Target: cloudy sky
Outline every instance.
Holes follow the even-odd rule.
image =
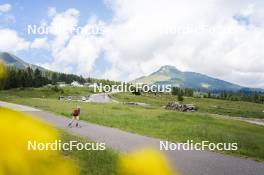
[[[264,0],[205,0],[201,1],[193,0],[127,0],[77,1],[57,1],[47,0],[42,2],[21,0],[13,1],[0,1],[0,50],[12,52],[28,62],[40,65],[53,70],[116,80],[131,80],[140,76],[149,74],[163,65],[173,65],[184,71],[194,71],[250,87],[264,87]],[[48,33],[28,33],[29,26],[35,26],[48,29]],[[78,29],[89,29],[84,32],[78,32]]]

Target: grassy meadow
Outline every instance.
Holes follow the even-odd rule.
[[[8,90],[1,90],[0,93],[0,98],[18,97],[23,98],[54,98],[58,99],[59,96],[73,96],[84,95],[88,95],[93,93],[93,88],[85,87],[68,87],[70,86],[62,87],[63,88],[58,87],[58,89],[54,89],[54,85],[53,87],[45,86],[46,87],[36,88],[19,88]]]
[[[263,118],[264,120],[264,105],[255,103],[239,101],[231,101],[215,99],[205,98],[199,98],[185,97],[184,102],[185,103],[191,103],[197,106],[198,108],[198,112],[205,113],[224,115],[237,117],[254,118]],[[161,107],[167,104],[168,102],[177,101],[177,96],[167,95],[157,95],[146,93],[142,93],[142,95],[140,96],[136,96],[132,95],[129,93],[120,93],[116,94],[113,94],[113,97],[118,100],[124,102],[142,102],[153,105],[154,106]]]
[[[62,151],[62,154],[66,157],[72,159],[79,166],[80,174],[81,175],[86,175],[90,174],[99,175],[113,175],[117,174],[117,166],[116,166],[118,155],[117,153],[111,150],[107,149],[108,150],[100,151],[88,151],[84,150],[80,151],[75,150],[69,151]],[[84,143],[88,142],[92,142],[88,140],[68,133],[63,131],[60,131],[60,137],[63,143],[65,143],[71,141],[76,141]]]
[[[147,103],[152,104],[152,106],[146,107],[126,105],[126,104],[103,104],[76,102],[70,101],[60,101],[55,98],[45,98],[39,99],[37,98],[16,96],[12,90],[10,96],[8,91],[0,92],[0,100],[23,104],[35,107],[69,117],[71,110],[75,107],[77,103],[81,104],[81,119],[84,120],[102,125],[118,128],[127,131],[158,138],[175,142],[185,142],[189,139],[198,142],[205,140],[216,143],[221,142],[238,142],[239,151],[229,152],[227,153],[253,158],[259,160],[264,160],[264,127],[251,124],[241,121],[234,120],[226,118],[219,118],[209,113],[211,112],[202,107],[206,101],[212,99],[197,99],[197,105],[199,101],[205,100],[205,102],[199,105],[199,112],[191,113],[184,113],[166,110],[160,107],[166,104],[166,100],[175,100],[175,97],[169,96],[155,97],[150,97],[145,95],[141,96],[134,96],[127,94],[115,94],[114,98],[120,101],[141,101]],[[234,102],[218,100],[213,100],[207,105],[219,105],[225,102],[228,109],[232,107]],[[251,109],[239,108],[241,114],[250,114],[253,110]],[[259,111],[262,106],[253,103],[249,105],[256,106]],[[220,110],[218,114],[225,114],[224,110]],[[191,102],[190,99],[186,98],[186,102]],[[238,102],[246,106],[243,102]],[[234,111],[232,114],[236,116]]]

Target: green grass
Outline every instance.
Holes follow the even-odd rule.
[[[177,97],[169,95],[159,95],[155,96],[151,94],[144,94],[141,96],[134,96],[126,93],[114,94],[114,97],[120,101],[134,101],[147,103],[152,105],[148,107],[133,106],[118,104],[103,104],[81,103],[81,119],[94,123],[117,128],[128,131],[154,137],[176,142],[184,142],[189,139],[198,142],[205,140],[212,142],[237,142],[239,146],[239,150],[235,152],[227,152],[233,154],[251,157],[260,160],[264,160],[264,127],[250,124],[245,122],[233,120],[226,118],[217,117],[209,113],[224,115],[263,118],[263,113],[264,105],[244,102],[236,102],[220,100],[199,98],[185,98],[185,103],[195,103],[198,107],[200,112],[192,113],[184,113],[164,110],[160,107],[171,101],[175,101]],[[39,108],[69,117],[71,110],[76,106],[77,102],[65,101],[60,101],[55,98],[58,94],[54,92],[49,92],[51,89],[39,88],[37,89],[27,89],[23,91],[17,89],[6,91],[0,91],[0,99],[16,103],[23,104]],[[78,93],[90,93],[83,89],[77,89],[69,88],[64,91],[70,95]],[[50,94],[45,98],[35,98],[44,94]]]
[[[264,105],[262,104],[238,101],[230,101],[214,99],[204,98],[197,98],[185,97],[184,103],[190,103],[195,104],[198,108],[198,112],[216,114],[232,116],[238,117],[257,118],[264,118]],[[142,102],[150,104],[154,106],[159,107],[166,105],[168,102],[177,101],[177,96],[167,95],[156,95],[145,93],[144,92],[141,96],[137,96],[130,94],[132,93],[119,93],[117,94],[113,94],[113,97],[117,100],[125,102]]]
[[[107,150],[99,151],[89,151],[85,150],[77,151],[79,150],[66,151],[62,151],[62,154],[67,157],[73,160],[79,166],[80,172],[81,175],[113,175],[117,174],[116,172],[117,168],[116,165],[118,154],[112,150],[106,149]],[[61,140],[65,143],[65,142],[76,141],[84,143],[90,142],[92,142],[88,140],[77,136],[72,135],[66,132],[60,131],[60,136]]]
[[[196,142],[200,142],[206,140],[216,143],[221,142],[237,142],[239,147],[238,151],[228,153],[250,157],[260,160],[264,160],[264,127],[251,124],[245,122],[228,119],[214,117],[214,115],[203,113],[184,113],[172,111],[168,111],[156,106],[150,107],[131,106],[119,104],[103,104],[81,103],[81,119],[94,123],[117,128],[128,131],[175,142],[186,142],[188,139]],[[53,99],[39,99],[11,97],[12,98],[4,99],[12,102],[36,107],[69,117],[71,110],[75,107],[77,102],[66,102]]]
[[[30,98],[28,97],[35,98],[57,98],[60,96],[68,96],[73,95],[71,96],[77,95],[75,96],[82,95],[86,95],[94,93],[92,88],[84,87],[72,87],[68,86],[68,87],[59,88],[59,89],[63,89],[63,93],[60,91],[57,92],[53,90],[49,87],[33,88],[22,88],[24,89],[19,88],[8,90],[4,90],[0,91],[0,98],[8,98],[13,96],[17,97],[21,97]]]

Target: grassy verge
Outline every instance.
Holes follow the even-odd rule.
[[[117,128],[124,130],[158,138],[175,142],[186,142],[187,139],[196,141],[194,142],[208,141],[216,143],[223,142],[237,142],[239,147],[239,151],[229,152],[228,153],[250,157],[260,160],[264,160],[264,126],[258,126],[239,121],[214,117],[213,115],[200,113],[183,113],[165,110],[158,107],[151,107],[149,108],[137,106],[132,106],[117,104],[99,104],[81,103],[81,119],[94,123]],[[68,116],[73,107],[76,106],[76,102],[65,102],[52,99],[46,99],[18,98],[13,97],[8,99],[8,101],[36,107],[62,115]]]
[[[19,88],[8,90],[4,90],[0,91],[0,98],[17,97],[21,97],[30,98],[28,97],[35,98],[56,98],[56,99],[60,96],[72,96],[77,95],[75,96],[82,95],[86,95],[94,93],[92,88],[84,87],[66,87],[58,88],[57,90],[51,89],[53,88],[46,86],[48,87],[34,88]]]
[[[262,104],[238,101],[230,101],[214,99],[204,98],[187,98],[186,96],[184,103],[190,103],[195,104],[198,108],[199,112],[216,114],[232,116],[238,117],[259,118],[264,118],[264,105]],[[150,104],[158,107],[166,105],[169,102],[173,101],[177,101],[177,96],[167,95],[156,95],[152,94],[144,93],[143,92],[141,96],[137,96],[130,94],[132,93],[120,93],[116,94],[112,94],[114,98],[120,101],[127,102],[131,101],[136,102],[142,102]]]
[[[100,151],[88,151],[84,150],[80,151],[75,150],[71,151],[62,151],[62,154],[67,157],[75,161],[78,166],[79,166],[81,175],[113,175],[117,174],[116,171],[116,167],[117,153],[111,150],[106,149],[108,150]],[[68,142],[73,140],[76,141],[85,143],[90,141],[80,137],[72,135],[66,132],[60,131],[60,137],[63,143],[64,142]]]

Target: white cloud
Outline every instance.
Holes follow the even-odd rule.
[[[46,37],[42,38],[35,38],[33,42],[32,42],[30,46],[32,47],[30,48],[37,49],[49,49],[50,46],[49,45]]]
[[[20,50],[24,50],[29,48],[30,43],[23,38],[18,36],[17,32],[11,29],[9,29],[5,28],[7,29],[0,29],[0,37],[1,35],[0,43],[0,50],[4,51],[8,51],[15,52]]]
[[[92,37],[86,37],[80,35],[74,36],[69,40],[69,41],[67,45],[63,48],[54,53],[54,61],[50,64],[45,66],[57,70],[62,68],[65,67],[67,68],[66,72],[69,70],[68,67],[76,68],[71,70],[73,71],[77,74],[88,75],[91,70],[95,60],[98,57],[100,45],[100,40],[97,39]]]
[[[10,11],[12,7],[10,4],[3,4],[1,5],[0,6],[0,13],[5,13]]]
[[[75,9],[69,9],[60,13],[56,12],[49,25],[51,30],[51,34],[53,38],[50,41],[52,55],[54,59],[51,63],[47,63],[42,66],[44,66],[51,69],[60,71],[73,73],[85,75],[88,75],[91,70],[94,63],[96,59],[100,53],[101,47],[101,43],[102,43],[101,39],[93,36],[87,35],[80,33],[75,33],[71,31],[76,27],[78,23],[79,11]],[[86,24],[89,25],[97,21],[93,19]]]
[[[56,14],[53,18],[49,26],[50,28],[50,34],[54,37],[53,48],[56,50],[62,48],[60,47],[64,47],[64,45],[72,35],[71,32],[74,27],[77,26],[78,23],[79,11],[75,9],[69,9],[61,13],[56,13]]]
[[[63,12],[57,12],[55,8],[49,8],[49,15],[53,17],[48,25],[52,28],[52,40],[50,40],[50,46],[54,60],[52,63],[46,64],[46,66],[55,70],[61,70],[63,66],[65,72],[71,72],[86,75],[91,71],[96,60],[103,51],[107,61],[111,64],[111,68],[102,73],[102,78],[111,78],[121,80],[130,80],[151,73],[161,66],[166,64],[173,65],[182,70],[198,72],[247,86],[264,87],[264,54],[263,50],[264,42],[264,2],[259,0],[248,0],[242,1],[238,0],[230,1],[206,0],[202,1],[188,0],[183,1],[177,0],[158,0],[154,1],[150,0],[135,0],[131,1],[125,0],[107,0],[107,5],[112,9],[114,14],[112,21],[105,25],[106,33],[101,36],[88,36],[80,34],[72,35],[69,31],[74,27],[78,25],[79,11],[75,9],[69,9]],[[104,22],[91,19],[86,25]],[[54,29],[63,25],[64,32],[59,32]]]
[[[225,1],[209,0],[201,1],[188,0],[184,1],[176,0],[147,0],[143,1],[139,0],[130,1],[116,0],[107,2],[114,12],[114,19],[108,26],[108,31],[104,37],[105,41],[105,54],[108,60],[113,66],[105,75],[111,78],[124,79],[128,78],[132,79],[145,74],[149,74],[160,66],[166,64],[174,65],[183,70],[189,70],[203,73],[247,86],[262,86],[264,70],[264,54],[263,50],[264,42],[264,15],[263,10],[264,6],[264,2],[257,0],[253,1],[249,0],[241,1]],[[250,22],[248,25],[243,25],[234,19],[234,15],[239,15]]]

